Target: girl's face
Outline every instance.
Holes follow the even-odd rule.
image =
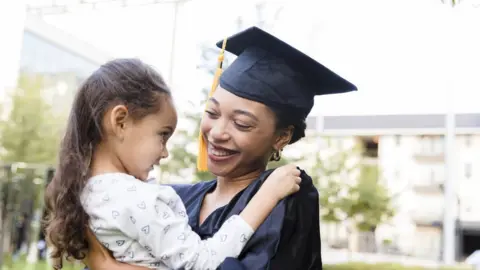
[[[163,95],[159,100],[160,109],[155,113],[150,114],[140,119],[135,120],[128,116],[128,109],[126,112],[122,110],[115,112],[115,107],[112,111],[112,121],[117,122],[116,126],[117,134],[113,144],[113,148],[118,160],[118,162],[125,172],[141,180],[146,180],[150,171],[159,163],[161,159],[168,157],[168,151],[166,147],[166,143],[175,130],[177,123],[177,114],[171,98]]]

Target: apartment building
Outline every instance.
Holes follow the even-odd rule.
[[[395,115],[311,117],[308,122],[310,130],[314,130],[323,136],[335,138],[342,141],[355,140],[364,143],[368,149],[369,161],[378,164],[382,180],[395,196],[394,202],[397,212],[390,223],[380,227],[377,231],[377,238],[390,238],[402,253],[433,259],[440,259],[442,248],[442,236],[444,201],[443,186],[445,179],[445,150],[444,129],[445,116],[437,114],[433,115]],[[447,206],[453,208],[457,216],[457,259],[460,260],[480,247],[480,198],[476,193],[480,185],[480,171],[480,156],[475,154],[480,151],[480,114],[458,114],[456,118],[456,127],[454,177],[457,201],[455,205]]]

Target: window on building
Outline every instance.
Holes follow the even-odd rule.
[[[401,142],[401,136],[399,135],[395,135],[395,142],[396,146],[400,146]]]
[[[472,165],[470,163],[466,163],[468,164],[465,164],[465,177],[467,178],[471,178],[472,172]]]
[[[444,141],[444,137],[442,136],[423,136],[421,139],[422,148],[422,152],[426,154],[434,155],[438,155],[443,153]]]
[[[429,154],[427,155],[435,154],[437,151],[439,143],[438,139],[437,138],[439,137],[430,136],[426,135],[422,135],[420,138],[420,142],[421,150],[420,150],[422,154]]]
[[[465,138],[465,143],[466,147],[470,147],[472,143],[472,136],[470,135],[466,135]]]
[[[432,169],[431,168],[430,175],[430,181],[431,183],[435,183],[435,171]]]
[[[444,153],[445,141],[445,136],[443,135],[441,135],[437,141],[437,153],[442,154]]]
[[[437,145],[435,139],[431,137],[429,138],[430,148],[430,153],[432,154],[436,152]]]
[[[364,155],[368,157],[377,158],[378,156],[378,139],[374,137],[365,137],[361,139],[365,150]]]

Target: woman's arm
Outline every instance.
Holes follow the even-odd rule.
[[[91,231],[90,228],[86,228],[86,233],[89,249],[86,257],[84,260],[84,262],[90,270],[147,270],[150,268],[135,266],[118,262],[112,257],[106,248],[102,245]]]

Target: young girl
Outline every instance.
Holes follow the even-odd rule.
[[[231,216],[214,236],[204,241],[189,228],[185,207],[171,187],[144,183],[153,166],[168,155],[166,144],[176,127],[177,117],[170,93],[161,76],[150,67],[135,59],[118,59],[107,63],[92,74],[78,91],[71,112],[65,136],[62,143],[57,171],[47,190],[46,198],[49,214],[46,231],[50,243],[55,248],[52,257],[58,259],[65,255],[80,260],[84,259],[84,253],[87,248],[84,226],[88,224],[97,237],[113,254],[116,259],[131,264],[159,269],[215,269],[227,257],[237,257],[253,233],[269,214],[278,201],[299,190],[300,172],[291,164],[275,170],[241,214]],[[219,147],[208,152],[220,161],[227,153]]]

